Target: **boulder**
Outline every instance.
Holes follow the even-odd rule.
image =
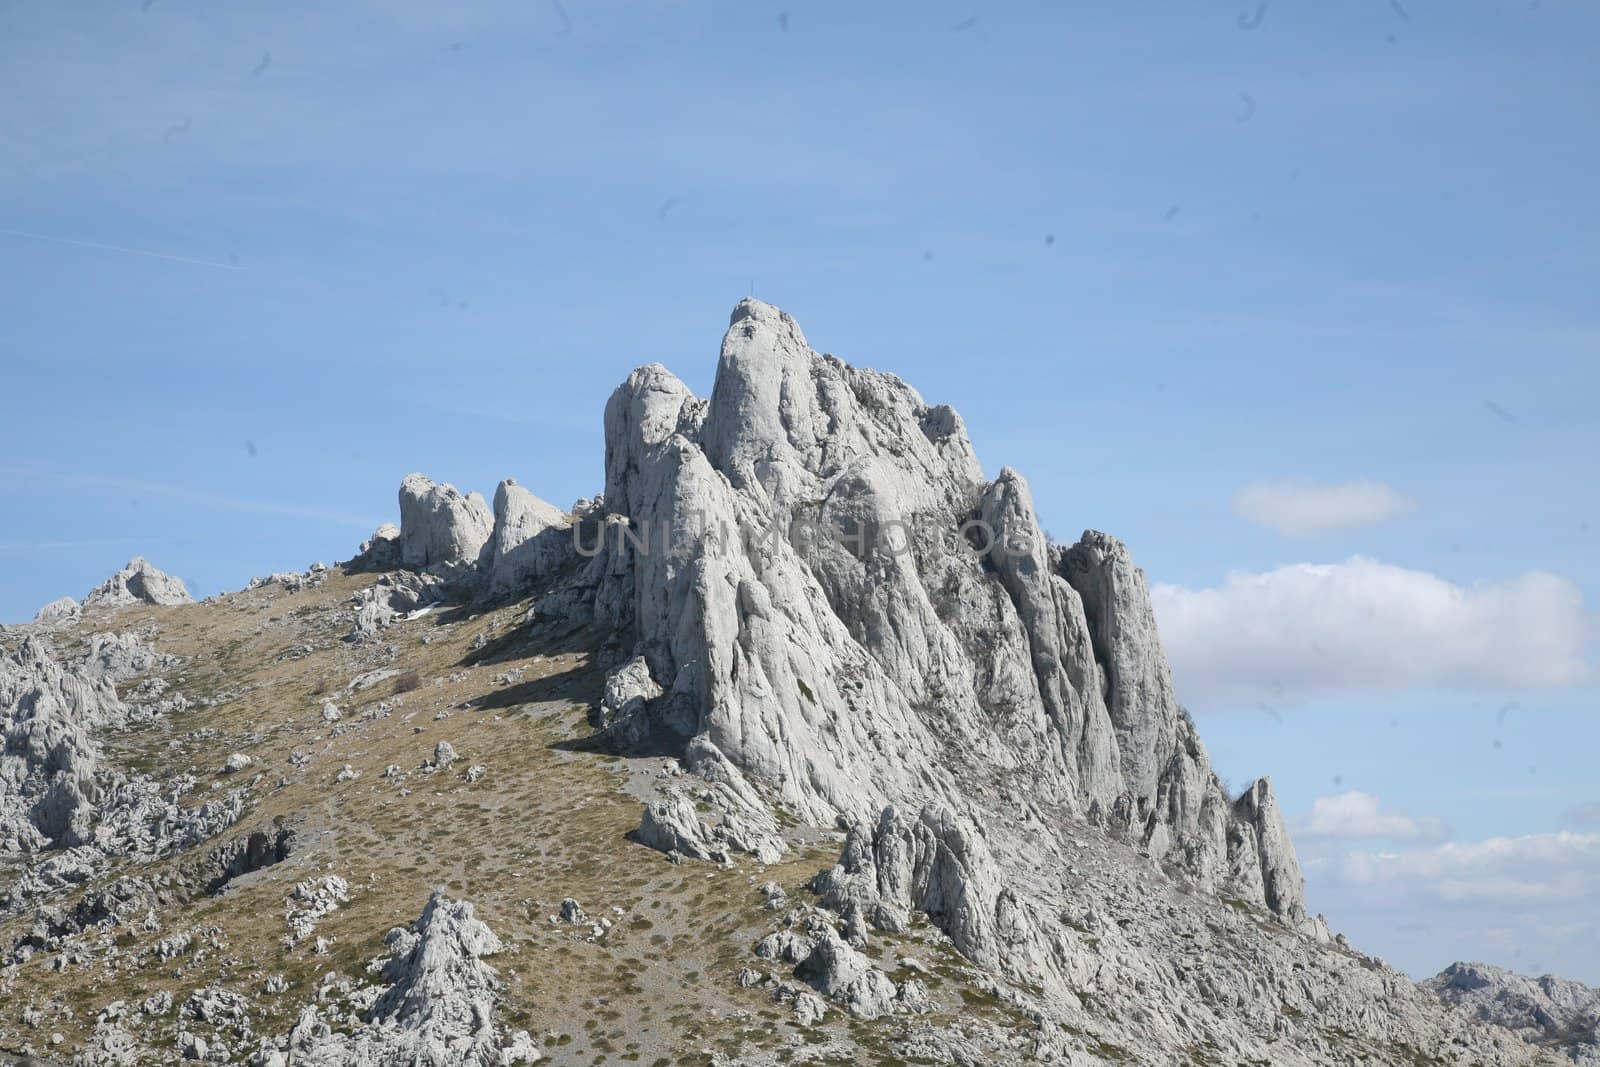
[[[701,823],[692,801],[679,792],[673,791],[661,799],[645,806],[639,827],[630,834],[634,841],[666,854],[717,862],[724,861],[726,852],[709,840],[707,828]]]
[[[727,862],[732,851],[749,854],[762,863],[777,863],[787,849],[770,821],[756,822],[755,817],[725,811],[718,825],[709,825],[701,820],[693,801],[677,790],[667,790],[663,797],[645,806],[639,827],[629,835],[636,842],[665,853],[675,859],[682,857],[721,863]]]
[[[662,694],[662,689],[650,675],[648,663],[643,656],[636,656],[613,671],[607,676],[600,704],[591,713],[591,725],[632,741],[639,739],[630,728],[648,703]]]

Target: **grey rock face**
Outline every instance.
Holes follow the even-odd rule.
[[[495,494],[492,534],[484,550],[483,562],[490,594],[498,596],[512,594],[560,568],[575,553],[567,516],[556,507],[542,500],[509,478],[500,483]]]
[[[102,767],[96,730],[127,724],[134,711],[119,699],[111,681],[154,666],[170,666],[173,659],[156,652],[137,634],[91,636],[81,661],[59,660],[38,635],[28,635],[10,655],[0,659],[0,855],[10,859],[33,857],[0,896],[0,915],[9,914],[81,884],[100,873],[111,858],[125,856],[149,858],[195,845],[237,821],[243,810],[243,791],[235,790],[196,805],[181,802],[194,788],[194,779],[183,775],[162,783],[147,775],[128,776]]]
[[[401,532],[399,527],[389,523],[384,523],[378,527],[370,538],[361,544],[355,557],[345,566],[350,573],[378,572],[396,569],[402,565]]]
[[[403,572],[383,575],[375,584],[359,591],[353,598],[354,609],[352,626],[345,639],[358,643],[372,640],[399,615],[413,611],[436,601],[442,594],[439,588],[441,580],[431,575]]]
[[[82,608],[110,608],[142,603],[156,605],[168,605],[192,603],[192,599],[181,579],[167,574],[152,565],[142,557],[135,557],[122,569],[87,594],[82,601]]]
[[[898,991],[893,981],[841,938],[831,927],[823,926],[818,939],[811,950],[796,968],[795,975],[810,984],[822,995],[842,1002],[852,1014],[865,1018],[874,1018],[892,1012]]]
[[[77,673],[57,662],[41,639],[29,636],[4,660],[0,660],[0,728],[5,738],[0,753],[0,852],[34,852],[55,845],[61,848],[88,843],[98,789],[95,777],[99,752],[89,733],[94,727],[119,720],[125,710],[108,680]]]
[[[630,835],[636,842],[665,853],[674,858],[688,858],[721,863],[727,861],[733,852],[747,853],[763,863],[776,863],[782,858],[785,847],[769,820],[757,821],[759,817],[730,812],[724,813],[719,824],[709,825],[701,820],[693,802],[679,791],[669,790],[662,798],[645,806],[639,827]]]
[[[630,728],[642,714],[647,704],[662,695],[662,689],[650,675],[648,663],[643,656],[636,656],[608,675],[601,702],[592,717],[592,724],[604,730],[613,731],[616,735],[632,740],[638,740],[637,732]]]
[[[267,1046],[257,1056],[257,1063],[296,1063],[322,1067],[374,1065],[385,1067],[497,1067],[506,1063],[533,1062],[539,1055],[526,1034],[504,1035],[494,1022],[499,983],[495,971],[482,958],[503,951],[504,946],[487,925],[475,917],[473,906],[435,892],[411,929],[394,928],[384,940],[392,956],[381,972],[386,985],[359,1027],[352,1032],[336,1031],[320,1018],[316,1004],[306,1005],[291,1033],[275,1047]]]
[[[886,807],[874,826],[860,825],[851,830],[838,864],[812,881],[825,906],[845,917],[847,924],[857,914],[874,926],[893,933],[909,931],[912,912],[923,912],[950,936],[957,949],[976,962],[995,967],[1006,960],[997,932],[1005,893],[1000,873],[975,827],[938,801],[926,806],[915,820],[907,824],[893,807]]]
[[[82,671],[88,676],[115,682],[123,681],[151,670],[166,670],[178,665],[177,657],[159,652],[150,645],[143,634],[130,632],[126,633],[97,633],[89,636]]]
[[[1529,977],[1486,964],[1458,962],[1420,985],[1478,1019],[1514,1031],[1530,1043],[1554,1047],[1576,1064],[1586,1067],[1600,1066],[1600,990],[1553,976]]]
[[[872,823],[887,804],[919,812],[931,800],[959,805],[1000,782],[1099,822],[1201,881],[1270,907],[1291,923],[1304,916],[1291,850],[1281,831],[1249,822],[1277,812],[1264,783],[1252,805],[1231,806],[1173,692],[1143,577],[1118,541],[1092,532],[1070,549],[1048,545],[1023,478],[1009,469],[987,482],[956,412],[927,404],[902,380],[813,353],[792,317],[756,300],[735,308],[710,401],[701,400],[658,364],[637,369],[607,403],[605,514],[584,520],[585,572],[540,610],[619,628],[663,691],[629,720],[628,736],[677,737],[691,770],[726,781],[754,781],[810,822]]]
[[[1104,703],[1116,733],[1123,785],[1137,798],[1154,797],[1161,775],[1177,747],[1177,706],[1168,666],[1161,648],[1144,574],[1134,566],[1125,546],[1113,537],[1088,530],[1076,545],[1055,553],[1057,570],[1080,596],[1099,673]]]
[[[401,561],[405,566],[417,568],[475,566],[493,530],[493,519],[482,497],[475,493],[462,495],[453,485],[435,483],[418,472],[404,478],[399,491]]]
[[[80,613],[79,603],[70,596],[64,596],[48,603],[38,611],[34,619],[35,624],[49,624],[58,622],[69,621],[78,617]]]
[[[1294,924],[1305,918],[1302,874],[1268,778],[1262,778],[1251,785],[1235,803],[1236,826],[1246,833],[1253,833],[1254,853],[1259,865],[1263,899],[1268,908]],[[1242,879],[1254,885],[1254,872],[1247,872]],[[1250,851],[1247,847],[1241,854],[1248,857]]]

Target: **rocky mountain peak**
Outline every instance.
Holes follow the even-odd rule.
[[[711,398],[702,401],[660,364],[640,367],[615,391],[606,409],[606,487],[596,550],[562,603],[570,615],[615,628],[629,657],[642,656],[658,695],[607,727],[619,738],[671,736],[703,775],[757,786],[811,819],[872,823],[886,804],[919,811],[928,802],[984,803],[1013,788],[1125,834],[1209,887],[1226,883],[1294,923],[1304,915],[1296,861],[1265,781],[1251,787],[1252,804],[1235,805],[1224,794],[1198,739],[1178,709],[1143,575],[1118,540],[1090,530],[1072,547],[1048,543],[1023,476],[1009,467],[987,481],[957,412],[928,404],[904,380],[813,352],[796,320],[772,305],[746,298],[729,318]]]
[[[81,608],[104,608],[125,606],[135,604],[169,605],[191,603],[192,599],[182,579],[166,574],[141,556],[134,558],[122,569],[89,592],[83,599]]]
[[[1074,545],[1053,545],[1042,530],[1026,479],[1010,466],[987,480],[958,413],[927,402],[901,378],[813,352],[796,320],[772,305],[747,297],[731,314],[710,399],[700,399],[659,363],[636,368],[605,406],[605,493],[575,521],[508,480],[498,489],[493,515],[480,498],[411,474],[401,487],[401,560],[458,579],[468,572],[492,598],[564,574],[537,610],[546,623],[600,627],[612,635],[619,699],[598,717],[612,745],[673,749],[760,827],[773,801],[819,824],[875,825],[886,806],[914,812],[939,803],[969,814],[977,837],[1007,835],[983,814],[1025,794],[1042,822],[1047,811],[1103,826],[1198,885],[1261,905],[1292,925],[1306,922],[1300,870],[1267,779],[1252,784],[1237,801],[1227,796],[1175,695],[1145,580],[1122,541],[1090,529]],[[397,589],[396,611],[414,607],[421,592]]]

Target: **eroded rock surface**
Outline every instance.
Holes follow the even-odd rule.
[[[360,1026],[349,1032],[335,1030],[320,1016],[317,1004],[307,1004],[287,1037],[256,1055],[255,1063],[271,1065],[303,1064],[321,1067],[380,1065],[384,1067],[455,1067],[462,1064],[483,1067],[532,1062],[540,1057],[525,1032],[508,1036],[495,1022],[498,977],[483,958],[503,951],[504,946],[486,924],[476,918],[472,904],[434,893],[417,921],[409,929],[396,927],[384,939],[391,956],[380,971],[385,984]]]
[[[1457,962],[1421,985],[1477,1019],[1515,1031],[1530,1043],[1551,1046],[1582,1067],[1600,1067],[1600,990],[1551,975],[1529,977],[1487,964]]]
[[[629,736],[677,737],[692,769],[709,778],[751,778],[811,822],[872,822],[889,803],[916,811],[935,799],[960,805],[988,782],[1014,782],[1043,801],[1103,823],[1207,885],[1265,905],[1291,923],[1305,917],[1293,852],[1280,828],[1251,822],[1276,816],[1268,782],[1251,786],[1252,804],[1231,804],[1173,693],[1145,583],[1120,541],[1092,531],[1068,549],[1050,545],[1039,526],[1026,482],[1010,468],[986,481],[957,413],[928,403],[900,379],[813,353],[793,318],[757,300],[735,308],[710,401],[701,400],[658,364],[636,370],[607,404],[606,512],[579,534],[596,551],[572,591],[543,610],[614,627],[629,638],[660,693],[629,721]]]
[[[494,520],[482,497],[475,493],[463,494],[452,485],[435,483],[420,473],[413,473],[404,479],[399,490],[401,562],[414,568],[476,566],[480,555],[493,530]]]
[[[198,806],[183,802],[197,784],[191,776],[129,775],[103,765],[97,731],[125,727],[136,718],[136,711],[120,699],[112,682],[173,665],[176,660],[153,649],[142,634],[93,634],[79,660],[59,658],[41,636],[30,633],[0,664],[0,858],[24,860],[18,876],[0,890],[0,915],[11,913],[89,881],[117,857],[151,857],[190,847],[230,826],[243,812],[243,790],[220,792]]]
[[[35,624],[49,624],[74,620],[81,614],[79,603],[70,596],[63,596],[47,604],[39,610],[34,619]]]
[[[515,593],[537,580],[555,572],[574,554],[567,516],[558,508],[542,500],[511,479],[500,482],[495,495],[492,534],[484,549],[483,564],[489,593],[499,596]]]
[[[142,557],[135,557],[121,570],[84,596],[81,607],[85,609],[121,607],[136,604],[169,605],[191,603],[192,599],[181,579],[167,574],[155,567]]]

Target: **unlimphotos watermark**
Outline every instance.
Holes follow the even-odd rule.
[[[979,557],[998,555],[1013,559],[1029,557],[1044,549],[1048,539],[1032,530],[1003,530],[981,517],[970,517],[957,526],[918,519],[876,519],[791,517],[763,521],[713,516],[700,512],[686,512],[669,519],[632,520],[615,514],[572,525],[572,536],[576,553],[589,559],[608,551],[644,556],[663,555],[698,544],[739,545],[754,555],[769,553],[783,542],[800,551],[833,545],[860,559],[881,556],[893,558],[930,554],[942,547],[946,553],[966,552]]]

